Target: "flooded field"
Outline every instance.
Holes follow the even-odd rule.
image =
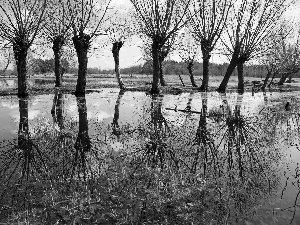
[[[239,224],[243,225],[270,224],[275,225],[300,224],[300,167],[300,92],[246,93],[242,95],[235,93],[219,94],[215,92],[152,96],[141,92],[121,92],[117,89],[103,89],[98,93],[87,94],[85,98],[61,93],[56,89],[55,94],[31,96],[27,99],[20,99],[14,96],[4,96],[0,98],[0,224],[74,224]]]
[[[95,74],[87,76],[87,85],[96,85],[100,87],[118,87],[118,84],[115,75],[102,74],[102,75]],[[138,86],[148,84],[152,82],[152,76],[137,74],[132,75],[122,75],[123,80],[126,87],[134,86]],[[54,73],[46,77],[41,75],[31,77],[28,80],[28,86],[30,87],[44,85],[48,85],[55,86],[55,78]],[[188,75],[183,75],[181,76],[183,83],[182,83],[178,75],[166,75],[165,79],[167,83],[172,86],[187,86],[191,86],[191,82]],[[17,77],[13,78],[6,78],[0,79],[0,88],[3,90],[11,88],[17,88]],[[63,81],[64,85],[76,85],[77,80],[75,76],[70,74],[63,77]],[[212,76],[210,79],[210,87],[217,88],[223,78],[222,76]],[[237,87],[237,77],[233,76],[228,83],[228,87]],[[262,80],[260,78],[248,77],[245,80],[246,86],[252,85],[252,81]],[[199,86],[202,82],[200,76],[195,76],[195,81]],[[297,83],[292,83],[293,87],[294,86],[300,83],[300,79],[294,78]],[[274,79],[277,81],[279,79]]]

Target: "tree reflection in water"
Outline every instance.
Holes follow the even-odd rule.
[[[64,106],[64,102],[63,95],[62,91],[58,88],[56,88],[55,91],[55,93],[53,101],[53,105],[51,111],[51,112],[53,119],[54,124],[58,126],[58,127],[61,132],[64,128],[64,116],[63,118],[64,112],[63,113]]]
[[[300,192],[300,173],[299,164],[296,159],[297,155],[296,150],[300,151],[300,117],[299,113],[300,107],[299,100],[294,98],[287,97],[280,100],[279,102],[275,101],[278,104],[267,106],[261,114],[261,119],[265,121],[265,129],[267,129],[271,126],[273,127],[270,131],[269,140],[271,140],[277,144],[277,148],[281,149],[281,151],[284,157],[285,169],[283,172],[283,176],[285,180],[284,185],[281,192],[281,199],[282,199],[293,190],[295,199],[293,205],[289,205],[285,207],[279,208],[276,209],[276,213],[287,213],[285,217],[290,217],[290,224],[299,224],[299,217],[297,218],[297,212],[299,215],[300,200],[299,202]],[[290,111],[285,110],[284,106],[287,101],[290,101],[292,106]]]
[[[79,119],[79,128],[77,138],[74,146],[75,150],[75,152],[73,155],[72,164],[72,178],[75,174],[76,169],[77,171],[78,178],[80,177],[82,172],[84,180],[86,180],[87,173],[87,169],[90,167],[87,165],[87,161],[86,154],[90,151],[91,147],[91,143],[88,132],[88,125],[87,112],[86,101],[85,97],[77,97],[76,99],[77,103]]]
[[[137,127],[119,126],[120,102],[124,93],[120,91],[115,106],[114,117],[112,121],[113,135],[107,137],[107,141],[103,140],[104,136],[102,131],[106,132],[110,127],[104,127],[105,123],[96,123],[101,129],[89,136],[89,125],[87,115],[86,99],[82,97],[76,98],[78,110],[78,132],[76,124],[70,125],[63,114],[63,95],[55,95],[53,115],[54,122],[59,129],[52,132],[42,132],[30,138],[28,123],[28,102],[20,102],[20,127],[17,141],[23,157],[34,163],[27,167],[17,167],[24,171],[33,170],[38,165],[41,179],[46,177],[47,172],[53,181],[40,199],[44,208],[35,214],[45,223],[126,224],[238,224],[250,220],[259,209],[262,202],[269,198],[278,189],[279,179],[279,169],[283,155],[277,141],[278,137],[294,142],[292,138],[299,129],[296,117],[292,120],[282,113],[294,113],[296,109],[286,112],[274,113],[267,104],[264,110],[257,115],[252,116],[243,111],[242,106],[243,95],[238,95],[236,105],[230,105],[225,95],[222,98],[222,107],[208,109],[206,92],[201,95],[202,106],[200,117],[189,114],[183,125],[174,125],[166,119],[163,103],[163,96],[154,95],[148,98],[150,107]],[[10,177],[20,159],[9,151],[1,154],[1,180],[7,183],[16,179]],[[116,136],[123,147],[118,154],[112,154],[110,143]],[[295,185],[299,185],[299,168],[293,173]],[[284,133],[277,122],[291,123]],[[187,111],[192,107],[189,101]],[[20,146],[30,146],[29,150]],[[39,146],[39,151],[34,146]],[[297,207],[297,202],[293,209]]]
[[[220,125],[219,130],[215,138],[218,142],[219,168],[222,168],[221,176],[216,179],[216,184],[214,193],[219,197],[219,202],[223,208],[223,218],[219,221],[232,223],[237,222],[250,217],[261,200],[267,198],[272,195],[277,188],[279,183],[278,171],[274,165],[280,158],[273,158],[270,154],[276,155],[276,151],[272,152],[267,149],[272,145],[267,146],[265,141],[261,137],[264,131],[255,122],[255,118],[247,117],[241,114],[241,107],[243,95],[238,95],[236,104],[233,111],[228,103],[225,94],[222,97],[223,100],[224,120]]]
[[[199,162],[199,158],[202,158],[204,159],[202,163],[201,162],[201,166],[203,166],[203,173],[205,177],[206,173],[207,164],[214,160],[213,165],[217,166],[216,161],[218,160],[217,151],[214,140],[214,137],[210,132],[207,127],[207,93],[202,93],[202,106],[199,123],[196,133],[195,144],[197,144],[197,147],[196,152],[194,156],[194,160],[191,167],[191,170],[194,174],[197,170],[197,166]],[[201,156],[200,154],[203,154],[202,157]]]
[[[9,209],[13,211],[17,209],[39,204],[38,198],[32,198],[32,196],[42,196],[45,186],[41,185],[39,181],[44,180],[49,181],[48,170],[46,163],[48,159],[45,154],[34,142],[29,131],[28,116],[28,98],[19,98],[19,109],[20,117],[17,141],[17,145],[7,149],[1,149],[0,156],[0,197],[1,195],[0,201],[3,205],[7,205]]]
[[[149,140],[147,144],[146,145],[146,156],[155,164],[160,163],[161,167],[163,167],[165,162],[164,161],[166,156],[165,155],[167,150],[166,148],[166,144],[164,140],[168,135],[170,131],[170,129],[167,122],[162,113],[162,104],[163,96],[156,95],[152,95],[151,108],[151,119],[149,124],[148,125],[148,133],[147,137]]]
[[[117,136],[121,135],[121,132],[119,124],[119,117],[120,111],[119,113],[120,103],[122,98],[125,92],[124,90],[120,90],[116,101],[115,106],[114,115],[112,125],[112,133]]]

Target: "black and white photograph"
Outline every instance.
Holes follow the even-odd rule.
[[[0,0],[0,225],[291,225],[300,225],[300,0]]]

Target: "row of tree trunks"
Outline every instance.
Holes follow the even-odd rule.
[[[27,57],[29,46],[29,44],[25,41],[17,41],[17,40],[13,43],[13,47],[14,55],[16,63],[18,76],[18,96],[21,97],[27,97],[29,93],[28,94],[27,73]],[[55,86],[57,87],[61,87],[62,83],[63,67],[62,69],[61,62],[62,47],[64,43],[64,42],[63,38],[61,36],[57,36],[53,41],[53,48],[55,60],[55,75],[56,79]],[[87,59],[86,57],[86,61],[87,63]]]
[[[87,56],[89,45],[89,36],[85,35],[81,36],[79,35],[72,38],[77,53],[79,66],[78,71],[78,76],[75,95],[77,96],[81,96],[85,95],[87,68],[87,64],[88,60]],[[164,87],[166,84],[163,73],[162,63],[164,58],[161,54],[158,43],[153,42],[152,46],[153,66],[153,79],[151,93],[159,93],[159,83]],[[23,49],[21,48],[14,47],[15,55],[18,73],[18,96],[23,97],[28,96],[27,81],[27,71],[26,64],[27,50],[20,51],[15,49]],[[217,91],[222,93],[225,92],[230,77],[236,67],[238,70],[238,92],[240,93],[244,92],[244,81],[243,66],[245,61],[239,59],[237,54],[234,54],[227,69],[226,73]],[[55,67],[56,87],[60,87],[62,83],[63,68],[61,66],[61,61],[62,47],[64,43],[59,35],[53,42],[53,48],[55,59]],[[115,70],[119,85],[121,90],[125,88],[120,74],[119,61],[119,52],[124,42],[114,42],[112,51],[115,62]],[[207,91],[209,78],[209,60],[211,56],[208,53],[203,59],[203,80],[200,89],[202,91]],[[189,72],[191,83],[193,87],[197,87],[194,79],[193,70],[193,62],[189,62],[187,67]],[[278,85],[282,85],[283,83],[290,74],[286,75],[283,75]],[[268,73],[263,86],[265,88],[271,74]]]

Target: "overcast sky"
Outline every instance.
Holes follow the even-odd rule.
[[[120,67],[125,68],[133,65],[137,65],[143,63],[142,56],[142,52],[139,46],[142,44],[141,41],[136,38],[132,38],[131,40],[125,42],[125,45],[121,48],[120,53]],[[89,56],[88,67],[96,67],[102,69],[114,69],[114,62],[111,50],[112,46],[112,43],[103,48],[101,48],[96,52],[92,52]],[[112,0],[111,5],[123,10],[128,10],[131,6],[130,0]],[[286,14],[291,21],[295,17],[299,19],[300,17],[300,0],[297,0],[297,5]],[[218,55],[213,55],[210,62],[218,63],[226,62],[226,58]],[[179,60],[179,57],[175,58],[175,59]],[[49,50],[51,53],[51,48]]]

